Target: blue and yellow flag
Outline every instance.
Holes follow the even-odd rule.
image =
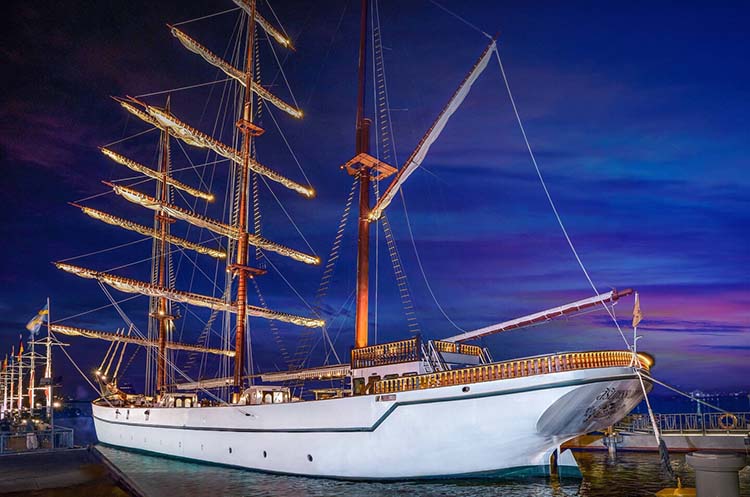
[[[33,335],[37,334],[43,323],[47,322],[49,313],[48,304],[38,312],[38,314],[29,321],[26,326],[26,329],[30,331]]]

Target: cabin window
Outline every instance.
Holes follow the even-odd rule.
[[[181,398],[177,398],[175,401],[175,406],[178,407],[183,407],[183,400]]]
[[[185,407],[192,407],[191,399],[185,399],[184,403]]]
[[[358,377],[360,378],[354,378],[353,389],[355,395],[360,395],[365,393],[365,382],[364,378]]]
[[[263,403],[268,404],[274,403],[273,402],[273,396],[272,392],[264,392]]]
[[[284,401],[284,392],[280,391],[276,391],[274,392],[273,393],[273,403],[283,403]]]
[[[399,375],[397,374],[388,374],[384,376],[385,381],[386,380],[395,379],[399,377]]]

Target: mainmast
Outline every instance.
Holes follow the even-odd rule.
[[[263,133],[261,129],[253,124],[253,95],[252,88],[254,77],[254,49],[256,6],[256,0],[249,0],[249,8],[245,73],[245,89],[243,115],[237,126],[243,136],[241,153],[242,163],[239,173],[239,179],[240,183],[237,222],[238,237],[235,270],[235,274],[238,279],[235,352],[235,360],[233,382],[235,393],[239,394],[244,374],[245,350],[247,277],[252,277],[252,273],[248,273],[247,258],[248,235],[246,231],[247,223],[247,200],[249,168],[253,137]]]
[[[168,299],[163,296],[158,298],[157,310],[158,332],[157,375],[157,391],[159,395],[164,395],[166,388],[166,364],[167,340],[171,319]],[[166,286],[166,274],[167,240],[169,228],[169,223],[173,222],[165,211],[155,211],[155,219],[159,227],[158,252],[158,284],[161,288]],[[163,130],[161,134],[162,146],[162,151],[159,169],[161,180],[157,185],[160,200],[164,203],[169,203],[169,182],[168,184],[170,153],[170,133],[168,128]],[[169,111],[170,101],[168,96],[165,110]]]
[[[369,228],[370,198],[369,193],[371,176],[369,167],[363,165],[358,170],[360,187],[359,200],[357,279],[356,317],[355,332],[355,348],[367,347],[368,343],[369,268]],[[356,154],[369,154],[369,132],[370,120],[364,117],[365,91],[366,44],[367,34],[367,18],[368,0],[361,0],[360,36],[358,66],[358,93],[356,123]]]

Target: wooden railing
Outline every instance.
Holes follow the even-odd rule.
[[[625,351],[596,351],[592,352],[570,353],[557,354],[520,359],[459,369],[378,381],[374,387],[374,394],[392,393],[415,390],[523,377],[559,372],[608,367],[627,367],[632,365],[633,359],[632,353]],[[638,357],[643,368],[649,370],[654,360],[646,354],[639,353]]]
[[[351,362],[352,368],[362,368],[420,360],[421,354],[419,347],[419,340],[416,336],[415,338],[375,345],[351,350]]]
[[[433,340],[433,345],[438,352],[447,353],[454,353],[478,356],[482,356],[482,350],[480,346],[462,344],[437,340]]]

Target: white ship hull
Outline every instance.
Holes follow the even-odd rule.
[[[623,418],[642,398],[642,391],[633,369],[626,367],[609,367],[555,373],[519,378],[402,392],[386,395],[367,395],[327,400],[265,405],[190,408],[134,408],[93,405],[93,412],[97,435],[101,443],[162,455],[276,473],[347,479],[411,479],[445,477],[498,476],[525,472],[548,473],[550,456],[562,443],[578,435],[607,427]]]

